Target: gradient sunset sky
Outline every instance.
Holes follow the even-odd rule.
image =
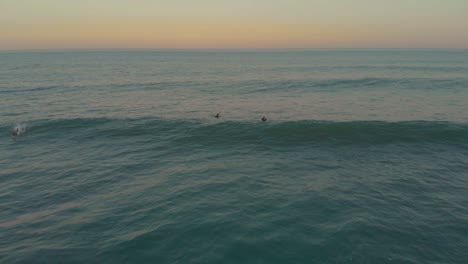
[[[273,0],[140,0],[0,0],[0,50],[29,49],[104,49],[108,48],[183,49],[322,48],[468,48],[468,0]]]

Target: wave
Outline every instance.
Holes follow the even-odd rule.
[[[295,121],[291,122],[285,122],[264,124],[260,123],[244,123],[228,122],[215,125],[211,125],[203,126],[193,130],[193,132],[181,141],[206,142],[234,141],[251,143],[262,142],[277,144],[328,143],[349,144],[373,143],[420,142],[468,142],[468,125],[450,123],[434,122],[392,122],[370,121],[336,122],[314,121]]]
[[[106,84],[98,83],[77,84],[65,85],[34,85],[32,84],[28,86],[16,86],[10,87],[3,89],[0,86],[0,93],[20,93],[37,92],[41,92],[57,90],[72,90],[77,89],[81,90],[88,89],[106,89],[110,88],[117,89],[123,89],[127,88],[136,89],[161,90],[170,89],[174,87],[189,87],[197,84],[196,82],[190,81],[174,81],[172,82],[134,82],[112,83],[104,83]],[[207,85],[202,83],[201,85]]]
[[[447,122],[423,121],[390,122],[378,121],[354,121],[346,122],[316,121],[256,122],[236,122],[232,121],[215,123],[206,121],[182,120],[170,120],[155,118],[125,119],[99,118],[80,119],[46,120],[28,123],[28,135],[61,137],[61,135],[71,136],[78,140],[124,138],[144,137],[170,141],[176,144],[218,144],[241,143],[253,144],[260,143],[283,144],[300,144],[308,142],[324,143],[328,142],[346,144],[378,143],[382,144],[404,142],[409,144],[420,142],[457,143],[468,144],[468,124]]]
[[[461,78],[455,79],[414,78],[358,78],[354,79],[334,79],[312,80],[287,80],[275,81],[255,80],[223,84],[233,89],[244,91],[246,93],[273,92],[291,92],[296,90],[301,92],[305,90],[320,92],[333,92],[352,89],[356,90],[369,89],[396,89],[415,90],[458,89],[468,84],[468,79]]]
[[[158,82],[150,81],[133,82],[99,83],[73,84],[65,86],[60,85],[36,84],[32,84],[20,87],[0,87],[0,94],[18,93],[41,92],[64,90],[82,90],[89,89],[93,90],[106,89],[113,89],[124,90],[128,89],[151,90],[169,90],[177,88],[204,88],[217,89],[221,88],[244,93],[249,93],[268,92],[312,89],[316,91],[333,91],[333,89],[361,89],[370,88],[374,89],[383,88],[393,88],[398,87],[412,90],[415,89],[442,89],[459,88],[468,85],[468,78],[439,79],[427,77],[427,78],[348,78],[328,79],[270,80],[257,79],[241,80],[220,80],[215,78],[211,80],[195,80],[165,81]]]

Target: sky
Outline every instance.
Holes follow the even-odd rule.
[[[0,0],[0,50],[49,49],[253,49],[363,48],[468,48],[468,0],[248,0]]]

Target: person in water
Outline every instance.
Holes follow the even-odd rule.
[[[219,113],[218,112],[215,116],[215,118],[220,118],[221,117]]]
[[[267,121],[267,119],[264,115],[261,119],[262,123],[263,122]]]
[[[16,128],[10,132],[10,133],[13,138],[17,138],[15,137],[19,136],[19,131],[20,133],[19,128]]]

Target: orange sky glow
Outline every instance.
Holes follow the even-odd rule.
[[[249,4],[240,0],[238,4],[222,4],[209,0],[199,1],[197,5],[182,1],[177,4],[157,4],[153,1],[139,0],[134,2],[121,0],[112,1],[104,0],[97,6],[90,1],[73,1],[43,0],[43,5],[34,4],[32,0],[17,1],[5,0],[0,6],[0,49],[94,49],[117,48],[210,49],[267,48],[468,48],[468,4],[458,0],[438,1],[408,1],[418,2],[426,8],[397,0],[393,5],[379,1],[359,0],[353,5],[351,1],[343,0],[341,4],[328,4],[324,1],[305,1],[297,0],[288,5],[287,1],[273,0],[269,2],[258,0],[258,4]]]

